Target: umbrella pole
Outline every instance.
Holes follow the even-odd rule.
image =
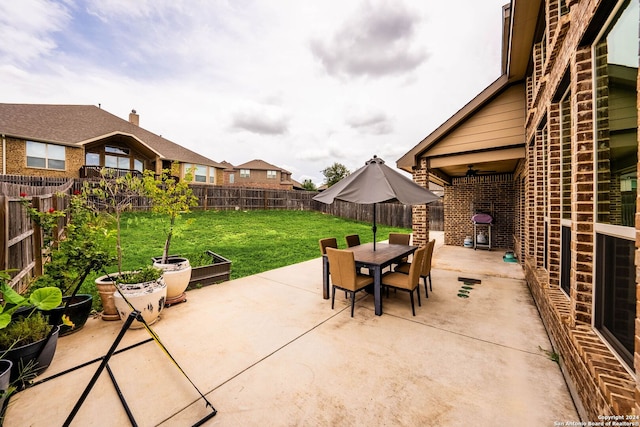
[[[377,230],[376,221],[376,203],[373,203],[373,224],[372,228],[373,234],[373,249],[375,252],[376,248],[376,234]]]

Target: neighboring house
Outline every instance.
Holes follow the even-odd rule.
[[[444,185],[445,244],[462,246],[465,236],[473,234],[472,213],[485,212],[494,215],[493,247],[515,250],[583,422],[602,420],[602,416],[640,414],[640,392],[637,372],[640,367],[639,269],[640,215],[637,210],[638,142],[638,0],[513,0],[504,9],[503,75],[398,161],[398,166],[413,173],[414,180],[425,187],[429,181]],[[414,241],[423,244],[429,239],[428,207],[414,208]]]
[[[181,178],[190,167],[195,167],[195,181],[200,183],[219,184],[222,180],[223,165],[146,130],[139,126],[139,116],[133,109],[128,122],[96,106],[86,105],[0,104],[1,174],[78,178],[94,176],[102,166],[127,171],[142,171],[149,168],[159,174],[162,169],[170,168],[173,161],[181,164]]]
[[[237,166],[233,166],[229,167],[224,170],[224,185],[244,187],[293,190],[293,183],[290,172],[268,163],[262,160],[256,159]]]

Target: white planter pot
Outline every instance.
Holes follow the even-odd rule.
[[[180,257],[169,257],[166,263],[160,263],[161,257],[157,258],[154,258],[154,262],[153,266],[162,270],[164,281],[167,286],[167,299],[166,304],[168,305],[186,301],[185,291],[190,283],[192,269],[188,259]]]
[[[114,301],[121,319],[125,322],[132,310],[123,297],[124,296],[135,309],[139,311],[147,324],[150,325],[157,321],[161,312],[164,307],[167,293],[167,287],[162,277],[156,281],[134,284],[118,284],[118,290],[114,295]],[[144,327],[143,323],[136,320],[132,323],[131,328],[140,328]]]

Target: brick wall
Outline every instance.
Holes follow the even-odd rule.
[[[37,168],[30,168],[26,167],[26,144],[25,140],[12,138],[6,138],[7,147],[6,160],[6,170],[5,174],[14,175],[36,176],[60,178],[79,178],[79,170],[84,164],[84,151],[82,148],[70,147],[65,147],[65,171],[52,170]]]
[[[445,216],[444,237],[444,244],[462,246],[464,242],[465,236],[473,236],[473,228],[472,215],[478,211],[485,211],[493,216],[494,222],[492,229],[492,248],[500,248],[513,249],[513,241],[516,198],[513,175],[505,174],[458,178],[454,179],[452,185],[445,186],[444,205]]]
[[[429,240],[429,210],[428,205],[417,205],[412,207],[412,222],[413,242],[415,245],[424,246]],[[413,180],[419,185],[425,188],[428,188],[429,176],[427,161],[426,159],[421,159],[420,167],[413,170]]]
[[[508,200],[513,205],[494,208],[496,212],[509,212],[510,218],[496,218],[493,246],[512,247],[514,235],[518,245],[515,249],[523,266],[527,282],[554,347],[560,358],[560,365],[583,421],[598,421],[601,415],[640,414],[640,383],[594,328],[596,228],[597,214],[601,213],[601,220],[613,220],[618,223],[621,212],[610,207],[618,204],[618,182],[606,183],[596,190],[601,196],[596,207],[594,191],[599,172],[602,182],[608,178],[598,169],[608,169],[608,125],[605,115],[600,114],[595,135],[594,110],[608,108],[607,94],[594,100],[594,89],[607,86],[606,70],[600,70],[595,88],[592,46],[598,24],[603,26],[616,3],[597,0],[567,0],[569,13],[558,18],[559,0],[545,2],[545,38],[532,46],[532,73],[526,77],[526,157],[506,182],[487,182],[485,177],[454,179],[451,186],[445,186],[445,245],[462,245],[465,236],[473,234],[472,207],[479,202],[496,204],[499,200]],[[571,192],[570,294],[566,295],[560,288],[562,210],[560,118],[558,100],[570,89],[571,125]],[[636,308],[634,370],[640,370],[640,195],[637,199],[635,235]],[[596,59],[606,54],[605,46],[596,46]],[[414,171],[414,179],[423,178],[419,171]],[[423,161],[418,168],[427,168],[428,164]]]
[[[614,200],[607,197],[615,187],[615,183],[597,189],[600,195],[598,208],[594,204],[594,187],[599,169],[594,168],[595,158],[602,167],[608,162],[607,127],[604,120],[598,127],[598,148],[595,143],[594,116],[593,57],[590,45],[581,46],[581,40],[599,5],[597,1],[571,2],[570,28],[562,18],[556,25],[566,25],[562,31],[556,31],[546,51],[558,53],[541,68],[546,71],[541,77],[537,74],[542,64],[536,63],[526,130],[528,140],[533,142],[527,151],[527,170],[516,177],[526,179],[527,206],[536,213],[525,213],[526,228],[525,235],[528,258],[525,262],[525,276],[548,333],[560,358],[560,365],[584,421],[597,421],[599,416],[635,413],[638,407],[636,380],[593,327],[595,288],[595,225],[597,212],[601,212],[604,221],[619,214],[608,207]],[[571,133],[571,266],[570,273],[571,285],[569,299],[559,287],[560,247],[561,178],[559,169],[560,145],[558,129],[559,116],[557,98],[568,69],[570,76],[572,126]],[[540,131],[546,124],[548,137],[547,166],[540,168],[543,157]],[[540,247],[540,217],[546,215],[548,222],[547,242]],[[546,213],[542,210],[541,185],[548,196]],[[541,47],[537,46],[532,55],[535,61],[541,61]],[[606,96],[598,100],[598,108],[607,109]],[[640,343],[637,333],[640,328],[640,321],[636,320],[636,349]],[[595,54],[599,56],[606,54],[604,46],[598,46]],[[606,77],[598,78],[597,85],[607,85]],[[636,350],[636,367],[640,366],[640,359]],[[542,261],[547,250],[548,266]],[[640,243],[638,236],[636,246]]]
[[[293,184],[284,184],[282,181],[286,179],[290,182],[290,175],[283,176],[280,171],[276,171],[276,178],[267,178],[267,170],[250,170],[250,177],[241,177],[239,168],[236,170],[225,170],[223,173],[223,185],[228,186],[233,186],[251,188],[263,188],[285,190],[293,190]],[[234,181],[232,184],[230,175],[234,175]]]

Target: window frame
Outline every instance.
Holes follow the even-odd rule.
[[[25,141],[25,163],[27,168],[42,169],[57,171],[66,171],[66,146],[58,144],[54,144],[29,140]],[[29,155],[29,147],[37,145],[44,149],[44,157],[32,156]],[[62,151],[63,158],[52,158],[50,155],[50,147],[60,148]],[[30,165],[29,159],[40,159],[43,161],[43,165]],[[62,162],[62,167],[54,167],[50,164],[53,162]]]

